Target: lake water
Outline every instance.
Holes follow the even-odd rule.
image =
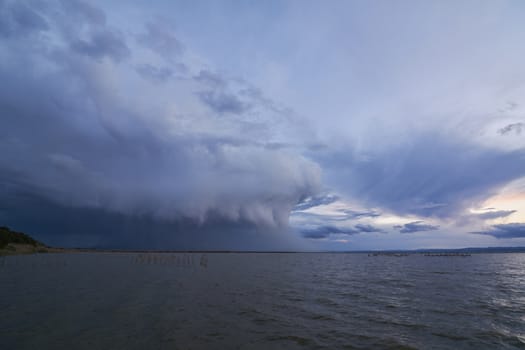
[[[525,254],[476,254],[469,257],[427,257],[420,255],[398,257],[324,253],[288,254],[252,253],[202,254],[75,253],[0,257],[0,349],[342,349],[525,349]]]

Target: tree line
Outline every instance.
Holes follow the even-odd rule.
[[[25,233],[14,231],[4,226],[0,226],[0,249],[5,248],[9,243],[22,244],[26,244],[34,246],[44,245],[37,241]]]

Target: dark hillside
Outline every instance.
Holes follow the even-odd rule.
[[[3,225],[0,229],[0,249],[5,248],[9,243],[20,244],[25,244],[35,246],[43,246],[43,244],[35,240],[27,234],[20,232],[10,230],[8,227],[3,227]]]

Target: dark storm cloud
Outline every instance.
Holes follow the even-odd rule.
[[[471,232],[475,234],[487,235],[492,236],[498,239],[517,238],[525,238],[525,223],[510,223],[508,224],[502,224],[494,225],[489,229],[485,231]]]
[[[177,85],[183,93],[165,98],[155,90],[160,84],[142,86],[132,59],[136,48],[126,44],[126,36],[106,22],[104,13],[82,2],[51,3],[43,10],[24,5],[48,22],[49,29],[31,20],[17,21],[33,31],[51,30],[57,41],[42,41],[32,36],[0,41],[0,79],[9,89],[0,89],[0,113],[2,120],[0,131],[0,201],[3,205],[0,218],[5,224],[21,229],[27,226],[38,237],[38,226],[49,236],[54,235],[82,244],[116,244],[126,239],[125,232],[132,232],[127,243],[131,246],[155,236],[155,231],[184,236],[177,244],[216,242],[222,240],[211,233],[223,236],[225,245],[245,241],[240,232],[255,232],[254,242],[262,242],[259,232],[286,231],[290,210],[303,198],[315,195],[319,189],[320,171],[316,164],[289,150],[264,147],[270,141],[258,130],[238,134],[239,125],[233,120],[216,127],[216,118],[206,114],[193,121],[178,111],[163,113],[162,107],[194,97],[192,103],[199,103],[193,92],[194,85]],[[141,43],[161,54],[172,56],[180,52],[180,43],[165,28],[150,25]],[[138,73],[159,79],[170,75],[167,70],[151,65],[137,69]],[[235,103],[216,101],[218,109],[236,110]],[[269,123],[259,117],[262,130]],[[10,13],[9,23],[16,21]]]
[[[352,235],[363,233],[376,233],[383,232],[382,230],[376,227],[369,225],[359,224],[352,227],[340,227],[332,225],[323,225],[311,228],[306,228],[300,229],[300,233],[301,233],[303,237],[313,239],[319,239],[326,238],[333,234]]]
[[[418,232],[435,230],[439,229],[439,226],[435,225],[426,224],[425,225],[423,221],[414,221],[416,222],[411,222],[403,225],[399,225],[393,226],[393,228],[398,229],[400,233],[413,233]]]
[[[450,137],[434,133],[420,136],[415,135],[401,143],[363,155],[357,154],[351,150],[332,152],[326,150],[312,151],[311,155],[323,165],[327,180],[334,184],[334,189],[359,200],[371,207],[384,208],[401,215],[413,214],[421,216],[452,217],[459,215],[467,208],[489,197],[503,185],[513,180],[525,176],[525,150],[508,151],[488,148],[475,144],[455,141]]]
[[[525,124],[520,122],[519,123],[515,123],[511,124],[508,125],[503,128],[499,129],[498,131],[501,135],[505,135],[510,133],[513,132],[517,135],[520,135],[522,131],[525,127]]]
[[[10,227],[15,227],[48,245],[67,247],[82,247],[112,249],[145,249],[210,250],[260,250],[293,249],[292,244],[282,239],[283,233],[279,231],[262,231],[249,222],[239,222],[225,221],[220,217],[211,216],[205,223],[199,223],[191,218],[182,218],[175,220],[161,219],[147,215],[128,215],[99,208],[84,208],[64,206],[34,195],[18,193],[16,197],[9,197],[9,205],[5,208],[0,208],[0,222]]]

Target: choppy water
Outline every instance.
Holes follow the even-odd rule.
[[[364,254],[170,254],[76,253],[23,256],[0,258],[0,349],[319,349],[458,349],[525,349],[525,254],[481,254],[470,257],[426,257],[418,255],[403,257],[369,257]]]

